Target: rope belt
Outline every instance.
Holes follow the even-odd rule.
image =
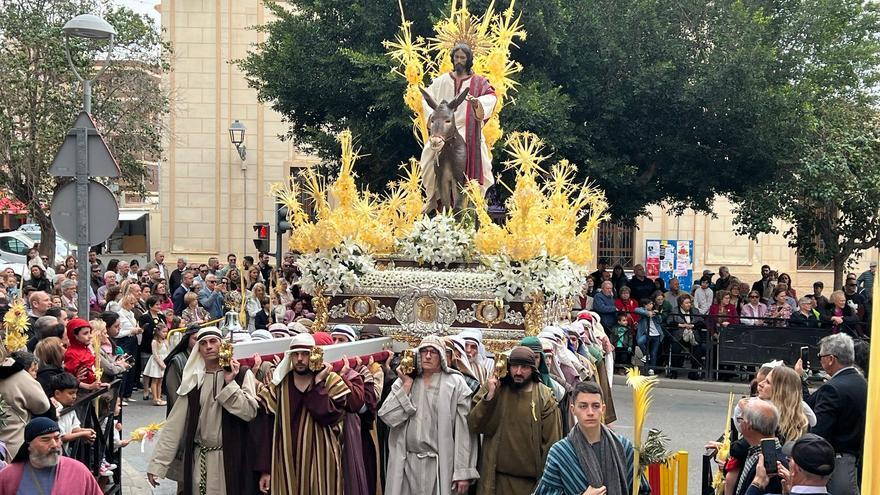
[[[434,493],[441,493],[440,478],[440,474],[439,457],[437,453],[433,452],[415,452],[409,451],[408,454],[415,455],[416,458],[420,460],[429,459],[434,459],[436,463],[435,482]]]
[[[207,495],[207,463],[206,454],[208,453],[222,450],[222,446],[210,447],[205,447],[200,444],[196,443],[196,446],[199,447],[199,466],[200,470],[199,487],[199,495]]]

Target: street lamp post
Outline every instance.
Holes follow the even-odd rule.
[[[92,82],[99,77],[109,66],[116,32],[112,25],[100,17],[89,14],[81,14],[68,21],[62,29],[65,41],[65,53],[71,69],[83,87],[83,110],[87,113],[91,114],[91,96]],[[89,305],[90,268],[88,263],[89,241],[89,189],[88,136],[82,132],[77,138],[76,182],[77,228],[76,243],[77,247],[78,285],[77,309],[80,316],[87,318]],[[100,40],[109,40],[107,55],[102,68],[92,79],[86,79],[81,76],[71,58],[69,42],[71,37]]]
[[[247,209],[247,183],[246,174],[247,170],[246,157],[246,147],[244,144],[246,132],[246,126],[237,119],[228,128],[231,143],[235,146],[241,160],[241,168],[243,176],[243,193],[244,197],[243,202],[243,218],[244,232],[243,243],[244,249],[243,253],[247,252],[248,223],[246,217]]]

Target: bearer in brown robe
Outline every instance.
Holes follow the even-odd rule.
[[[481,477],[477,486],[479,495],[527,495],[532,493],[542,475],[547,454],[551,446],[561,438],[561,422],[559,409],[551,389],[542,383],[534,352],[527,347],[517,346],[510,351],[507,376],[499,379],[496,375],[489,379],[475,397],[475,404],[468,417],[468,423],[472,432],[483,435],[480,463]]]

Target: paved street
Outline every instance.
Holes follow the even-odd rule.
[[[697,493],[701,472],[701,458],[705,441],[716,438],[721,434],[725,417],[724,407],[727,403],[727,393],[719,391],[730,387],[739,396],[746,391],[744,385],[729,387],[724,384],[705,384],[683,380],[663,381],[654,393],[654,402],[646,426],[659,428],[671,439],[669,451],[685,450],[689,452],[689,493]],[[164,479],[159,487],[150,491],[145,480],[146,466],[153,447],[146,444],[142,454],[139,445],[132,444],[124,450],[125,493],[132,495],[174,495],[176,483]],[[629,438],[632,433],[632,391],[624,385],[620,377],[616,377],[613,393],[619,419],[613,427]],[[163,420],[165,408],[153,406],[151,402],[140,401],[124,409],[124,424],[127,430]],[[684,390],[666,388],[672,386],[689,388]]]

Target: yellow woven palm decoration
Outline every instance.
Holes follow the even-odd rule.
[[[543,255],[559,258],[567,257],[575,265],[584,267],[592,260],[591,241],[600,221],[606,217],[608,205],[603,192],[585,182],[581,184],[575,182],[576,167],[564,159],[550,167],[547,174],[541,166],[549,157],[543,154],[543,142],[532,133],[512,133],[508,139],[506,152],[511,157],[506,163],[507,167],[516,171],[515,185],[507,202],[508,216],[503,227],[493,223],[488,213],[488,206],[479,185],[473,182],[466,185],[464,192],[475,208],[480,225],[473,239],[477,250],[482,255],[506,255],[516,261],[527,261]],[[545,175],[543,185],[540,179]]]
[[[642,432],[644,428],[646,418],[652,402],[651,392],[657,382],[657,376],[647,376],[641,375],[637,367],[632,367],[627,370],[627,383],[633,390],[633,450],[634,449],[632,495],[638,495],[640,486],[642,468],[639,461],[640,452],[642,448]]]
[[[731,417],[733,409],[734,398],[734,394],[730,392],[725,423],[725,428],[721,444],[718,449],[716,455],[717,462],[723,462],[728,461],[731,444]],[[721,495],[724,491],[724,477],[721,470],[717,470],[713,477],[712,485],[717,495]]]
[[[102,344],[100,335],[93,333],[92,338],[92,351],[96,357],[96,361],[94,367],[94,372],[96,381],[100,382],[103,375],[103,368],[100,363],[101,349]]]
[[[19,297],[15,299],[4,317],[5,338],[4,343],[7,351],[11,353],[26,348],[27,340],[28,317],[24,302],[22,298]]]
[[[348,129],[336,136],[341,148],[340,169],[336,179],[329,182],[313,169],[303,171],[302,186],[292,179],[285,183],[272,185],[271,191],[278,201],[288,207],[288,215],[293,231],[289,241],[291,249],[303,253],[313,253],[333,249],[348,240],[370,253],[389,253],[393,251],[396,232],[406,231],[416,217],[414,213],[416,203],[420,212],[424,202],[418,168],[409,168],[399,191],[384,199],[367,191],[358,191],[356,184],[355,163],[362,156],[354,144],[354,137]],[[307,214],[308,208],[314,212],[314,220]],[[395,215],[395,222],[391,223],[384,221]],[[400,209],[391,213],[390,208]]]

